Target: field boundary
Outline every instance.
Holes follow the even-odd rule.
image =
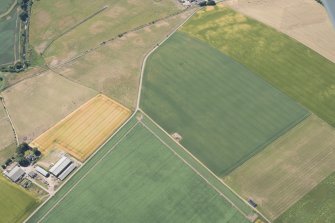
[[[298,125],[308,118],[311,114],[304,106],[303,108],[308,111],[307,112],[305,115],[298,119],[292,122],[284,128],[277,132],[270,138],[266,141],[258,145],[257,145],[255,151],[253,148],[253,152],[244,157],[234,165],[225,172],[226,177],[227,176],[240,166],[242,165],[254,156],[263,151],[268,146],[283,136],[292,129],[296,126]]]
[[[8,10],[5,12],[1,14],[0,15],[0,19],[1,19],[9,14],[14,8],[17,4],[17,0],[15,0]]]
[[[139,110],[140,106],[140,102],[141,92],[143,84],[143,79],[146,63],[149,56],[154,52],[165,42],[187,22],[195,13],[201,9],[202,8],[197,8],[199,9],[195,9],[193,13],[189,16],[179,25],[169,34],[168,34],[166,38],[164,39],[159,43],[152,49],[146,54],[142,63],[140,76],[140,80],[138,92],[137,102],[136,106],[136,110]]]
[[[10,122],[11,126],[13,132],[16,145],[19,146],[19,139],[16,131],[15,128],[14,124],[9,113],[5,103],[5,99],[0,95],[0,99],[4,109],[7,116],[8,117],[4,117],[4,118],[8,118],[9,122]]]
[[[134,112],[116,131],[101,145],[99,147],[95,152],[90,155],[80,167],[75,170],[73,174],[69,178],[65,180],[63,184],[47,199],[32,213],[25,219],[24,223],[28,222],[29,219],[45,205],[51,198],[67,184],[67,182],[71,180],[73,176],[75,176],[85,165],[87,163],[100,151],[102,147],[106,145],[116,134],[120,132],[120,130],[134,118],[136,114],[136,112]],[[136,125],[137,123],[133,124]]]
[[[136,122],[116,143],[98,160],[80,179],[61,197],[43,216],[39,219],[38,223],[42,221],[53,209],[57,207],[60,202],[65,199],[65,198],[70,192],[74,190],[77,185],[96,167],[109,153],[115,149],[118,144],[122,142],[125,137],[137,126],[139,122]]]
[[[225,195],[210,182],[190,164],[183,158],[173,149],[164,141],[152,130],[145,124],[142,122],[140,122],[141,124],[142,125],[154,136],[164,145],[176,156],[189,167],[191,168],[193,172],[194,172],[199,176],[211,187],[220,195],[226,200],[238,211],[247,219],[248,219],[248,216],[238,207]]]
[[[158,128],[167,136],[174,142],[185,152],[194,160],[208,172],[209,172],[212,177],[215,177],[216,180],[220,182],[221,186],[222,185],[231,191],[239,200],[243,201],[244,204],[253,211],[260,215],[263,218],[268,222],[272,222],[257,209],[253,207],[235,191],[229,186],[221,179],[218,177],[205,165],[192,154],[182,145],[177,141],[168,133],[160,126],[148,115],[142,110],[139,107],[138,111],[139,111],[143,114]]]
[[[90,19],[94,17],[102,12],[110,6],[106,5],[105,5],[97,11],[83,19],[77,23],[67,29],[63,32],[58,35],[49,42],[47,46],[46,46],[42,52],[42,54],[46,54],[45,53],[50,46],[56,41],[63,36],[70,32],[74,29],[76,28]]]

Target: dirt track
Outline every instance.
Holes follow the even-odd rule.
[[[312,0],[279,0],[229,0],[225,3],[238,11],[271,26],[297,40],[335,63],[335,31],[329,19],[325,9],[318,3]]]

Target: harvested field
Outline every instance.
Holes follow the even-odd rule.
[[[326,12],[325,8],[314,0],[297,0],[293,1],[289,0],[268,0],[264,1],[254,0],[230,0],[226,2],[236,10],[260,21],[280,31],[297,40],[335,63],[335,31]]]
[[[313,115],[291,130],[277,140],[261,152],[250,159],[224,179],[225,182],[236,190],[239,194],[245,198],[252,197],[264,214],[274,220],[310,191],[335,170],[335,130],[325,122]],[[326,222],[324,221],[312,221],[315,222]],[[289,222],[298,222],[296,221],[286,221]]]
[[[2,174],[0,174],[0,215],[1,217],[0,222],[5,223],[19,223],[23,221],[40,203],[30,194],[23,189],[16,185],[8,181],[8,179],[4,178]]]
[[[15,142],[14,135],[13,131],[12,130],[11,125],[7,117],[7,114],[6,114],[1,102],[0,103],[0,158],[2,149],[6,148],[6,147]],[[8,158],[7,156],[6,158]],[[1,157],[0,159],[1,161]]]
[[[49,44],[51,40],[56,38],[62,33],[85,19],[105,6],[110,6],[100,13],[86,21],[55,41],[44,55],[54,60],[60,61],[78,54],[83,51],[87,50],[98,45],[102,42],[141,25],[145,24],[180,10],[180,4],[173,0],[159,1],[151,0],[135,1],[103,0],[93,1],[92,3],[84,4],[79,0],[75,0],[70,2],[66,0],[62,0],[57,2],[56,6],[53,6],[53,0],[47,0],[34,3],[34,13],[31,25],[33,34],[35,29],[37,33],[43,33],[44,35],[36,35],[32,34],[32,44],[36,47],[37,51],[41,51]],[[55,13],[57,13],[56,19],[57,23],[53,21]],[[59,13],[60,8],[63,12]],[[64,17],[59,17],[61,15]]]
[[[2,92],[2,96],[4,97],[7,107],[12,119],[20,140],[29,142],[35,138],[55,124],[60,120],[98,93],[95,91],[72,82],[50,71],[41,75],[21,82],[9,88]]]
[[[71,222],[75,221],[86,222],[107,222],[111,219],[116,222],[141,222],[145,223],[152,222],[188,222],[191,218],[193,222],[250,222],[235,209],[181,159],[174,153],[172,148],[168,146],[156,136],[154,132],[140,123],[134,118],[116,135],[101,148],[98,153],[81,168],[61,190],[30,218],[27,222]]]
[[[335,222],[335,185],[335,172],[319,184],[310,192],[295,204],[287,211],[276,220],[275,223],[288,223],[292,222],[297,223],[318,223],[325,222],[330,223]]]
[[[177,32],[149,57],[144,74],[141,102],[141,108],[165,129],[170,133],[178,132],[182,137],[182,144],[215,173],[219,176],[224,176],[263,148],[305,118],[308,112],[288,97],[265,82],[241,65],[204,42],[193,38],[181,32]]]
[[[334,127],[335,125],[335,106],[334,99],[335,93],[334,89],[335,83],[335,64],[311,50],[302,44],[275,30],[261,23],[251,19],[228,8],[221,8],[217,7],[217,10],[207,12],[203,11],[195,16],[183,27],[183,31],[199,39],[204,40],[239,62],[268,82],[307,108]]]
[[[72,63],[56,70],[65,76],[82,84],[90,87],[106,95],[116,99],[124,105],[132,109],[135,109],[137,98],[140,73],[144,55],[171,32],[178,25],[183,22],[185,18],[191,14],[192,10],[182,14],[157,23],[140,31],[129,33],[120,38],[105,45],[94,52],[88,54]]]
[[[63,150],[82,162],[86,160],[100,145],[104,143],[130,115],[131,111],[120,104],[103,95],[99,94],[87,102],[43,134],[31,142],[31,146],[39,148],[45,154],[54,149],[59,149]]]

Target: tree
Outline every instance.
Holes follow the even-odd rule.
[[[11,164],[12,162],[12,158],[11,160],[10,158],[6,160],[5,165],[7,166]]]
[[[29,16],[29,15],[26,11],[22,11],[24,12],[20,13],[20,17],[23,22],[26,22]]]
[[[29,159],[28,161],[26,158],[22,157],[20,157],[18,161],[18,163],[21,165],[19,166],[26,167],[30,165]]]
[[[2,169],[6,169],[7,166],[5,165],[1,165]]]
[[[211,6],[216,5],[216,2],[213,0],[208,0],[207,3],[208,6]]]
[[[31,147],[26,143],[24,142],[18,146],[16,150],[17,154],[20,155],[21,153],[22,157],[26,151],[31,150]]]
[[[33,148],[33,150],[32,150],[35,156],[39,157],[41,154],[41,152],[37,149],[39,148]]]
[[[206,1],[203,1],[199,3],[199,7],[200,5],[202,7],[207,5]]]

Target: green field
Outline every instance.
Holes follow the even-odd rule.
[[[0,16],[3,12],[4,14],[12,5],[14,1],[15,0],[1,0],[0,3]]]
[[[275,221],[275,223],[292,223],[290,222],[299,223],[330,223],[335,222],[335,185],[335,173],[333,173],[309,193],[305,196]]]
[[[278,217],[321,182],[335,170],[335,155],[334,151],[335,141],[335,129],[314,115],[312,115],[271,144],[261,152],[256,155],[237,168],[223,180],[243,197],[246,198],[252,197],[262,212],[272,220]]]
[[[147,62],[143,83],[141,107],[147,113],[165,129],[170,133],[178,132],[183,138],[181,143],[215,173],[222,177],[238,166],[306,117],[308,112],[288,97],[272,87],[241,65],[204,42],[192,38],[182,33],[176,33],[151,55]]]
[[[199,39],[204,40],[239,62],[271,84],[281,90],[306,107],[333,126],[335,126],[335,105],[334,101],[335,91],[335,64],[329,61],[302,44],[277,31],[254,20],[248,18],[228,8],[222,8],[216,7],[216,10],[208,11],[202,11],[195,16],[184,26],[182,30]]]
[[[0,37],[0,65],[9,63],[13,63],[15,59],[15,48],[14,48],[17,41],[15,40],[17,39],[15,33],[17,32],[17,28],[16,24],[17,20],[17,14],[14,9],[9,15],[1,19],[0,20],[0,30],[1,34]]]
[[[146,125],[137,122],[135,117],[96,154],[59,192],[34,215],[27,222],[35,222],[39,221],[46,222],[85,222],[162,222],[249,222],[235,209],[208,184],[174,153],[169,146],[161,141]]]
[[[1,175],[0,176],[0,217],[1,215],[0,222],[3,223],[11,223],[22,222],[38,205],[40,203],[29,194],[17,185],[11,183]]]

